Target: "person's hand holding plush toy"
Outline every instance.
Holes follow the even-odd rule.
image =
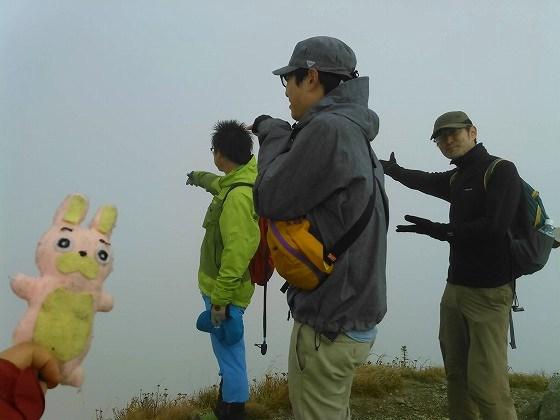
[[[61,379],[59,364],[54,355],[37,344],[31,343],[20,343],[0,353],[0,419],[5,420],[32,420],[39,419],[44,411],[45,405],[44,392],[57,386]]]

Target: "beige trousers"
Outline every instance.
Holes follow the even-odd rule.
[[[313,328],[295,321],[292,329],[288,365],[288,375],[289,395],[295,420],[347,420],[351,419],[349,404],[351,390],[355,369],[366,361],[373,343],[361,343],[351,339],[344,334],[340,334],[334,342],[316,334]]]
[[[516,420],[517,416],[509,388],[507,358],[507,337],[509,322],[509,314],[512,303],[513,292],[510,284],[495,288],[471,288],[447,283],[441,302],[439,339],[447,378],[450,420]]]

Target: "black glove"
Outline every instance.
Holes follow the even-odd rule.
[[[194,176],[194,171],[191,171],[187,173],[187,177],[186,184],[187,186],[191,186],[195,185]]]
[[[396,161],[395,155],[394,152],[391,152],[389,160],[379,160],[383,168],[384,172],[388,175],[390,175],[391,170],[399,166]]]
[[[254,121],[252,126],[252,130],[253,134],[258,135],[258,125],[263,121],[272,118],[271,116],[262,114],[264,115],[262,115],[258,116]]]
[[[410,232],[427,235],[435,239],[443,241],[448,241],[453,238],[454,235],[449,224],[439,223],[433,222],[429,220],[415,216],[409,215],[405,215],[405,220],[414,224],[411,225],[397,225],[396,230],[398,232]]]

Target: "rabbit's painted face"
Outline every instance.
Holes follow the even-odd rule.
[[[79,226],[87,213],[88,203],[85,197],[78,195],[73,195],[63,202],[56,214],[53,225],[43,236],[38,246],[36,257],[38,266],[42,274],[58,275],[62,274],[76,280],[80,279],[91,280],[104,280],[111,271],[113,262],[110,240],[110,235],[116,221],[116,209],[112,206],[106,206],[99,209],[89,228]]]
[[[109,274],[112,263],[112,256],[110,244],[105,236],[91,230],[80,228],[64,226],[59,228],[58,226],[46,233],[42,239],[38,249],[38,263],[42,260],[39,265],[52,274],[53,269],[63,274],[77,273],[88,280],[92,280],[99,277],[104,278]]]

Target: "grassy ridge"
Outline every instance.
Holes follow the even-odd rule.
[[[401,349],[401,356],[386,364],[380,359],[373,363],[369,362],[357,369],[352,389],[352,411],[354,419],[446,419],[446,391],[444,370],[440,367],[421,367],[416,360],[408,360],[407,350],[404,345]],[[217,386],[206,388],[192,395],[179,394],[174,398],[170,398],[165,388],[162,393],[158,385],[157,392],[141,393],[133,398],[124,409],[113,409],[112,417],[103,417],[103,413],[98,410],[97,420],[184,420],[204,418],[204,413],[208,413],[217,398]],[[247,404],[247,414],[250,419],[292,420],[288,396],[287,373],[270,373],[260,380],[252,380],[250,392],[250,400]],[[532,419],[531,409],[541,398],[549,383],[549,377],[543,374],[528,374],[512,373],[509,378],[513,396],[521,419]]]

